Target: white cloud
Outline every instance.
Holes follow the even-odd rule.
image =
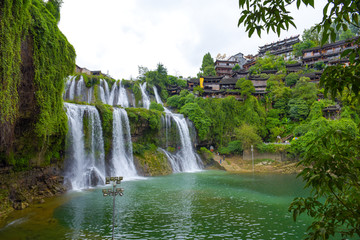
[[[237,23],[240,13],[237,0],[171,0],[134,0],[130,1],[108,0],[101,1],[93,0],[64,0],[61,11],[61,19],[59,27],[73,45],[77,53],[77,65],[93,70],[102,70],[105,74],[108,70],[111,76],[118,79],[123,78],[137,77],[139,65],[152,69],[156,68],[157,63],[161,62],[168,70],[168,74],[188,76],[195,76],[199,70],[204,54],[210,52],[214,59],[218,53],[225,53],[229,56],[241,52],[245,54],[256,54],[259,46],[293,35],[301,34],[304,28],[309,28],[315,23],[320,21],[324,0],[318,1],[322,4],[315,10],[308,8],[302,8],[298,11],[294,11],[295,19],[298,28],[283,34],[279,38],[274,34],[264,35],[261,39],[256,36],[249,39],[243,27],[238,28]]]

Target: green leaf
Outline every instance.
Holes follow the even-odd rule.
[[[248,36],[251,37],[255,30],[255,28],[253,27],[251,27],[248,33]]]
[[[241,24],[245,19],[247,15],[243,14],[240,18],[238,22],[238,26],[242,25]]]

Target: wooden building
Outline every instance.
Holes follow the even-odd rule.
[[[334,65],[340,63],[345,64],[343,65],[348,65],[349,63],[348,59],[341,59],[341,52],[342,52],[347,49],[355,48],[356,47],[355,40],[359,38],[358,37],[347,40],[338,41],[334,43],[326,44],[325,45],[307,49],[303,50],[303,58],[302,56],[303,65],[313,66],[314,64],[318,62],[322,62],[325,64],[330,65]]]
[[[221,60],[217,59],[215,62],[215,67],[216,75],[219,76],[231,76],[233,72],[232,70],[238,62],[234,60]]]
[[[224,90],[229,89],[233,90],[234,89],[235,89],[236,84],[238,80],[238,78],[225,78],[221,79],[221,80],[219,84],[220,84],[220,89]]]
[[[296,35],[296,36],[288,38],[269,44],[259,47],[259,51],[258,53],[259,57],[263,56],[268,52],[273,55],[278,56],[279,56],[283,55],[285,60],[286,60],[290,59],[293,55],[292,53],[293,49],[293,45],[299,42],[300,42],[299,35]]]
[[[191,79],[187,81],[187,86],[189,91],[193,91],[194,87],[199,86],[200,84],[199,78],[191,78]]]
[[[323,114],[324,117],[330,119],[334,119],[332,120],[340,118],[340,115],[341,109],[340,105],[336,104],[338,105],[335,105],[329,106],[325,108],[322,110]]]

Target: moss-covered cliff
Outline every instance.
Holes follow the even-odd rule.
[[[0,4],[0,98],[0,165],[9,165],[19,169],[27,168],[33,166],[40,166],[47,165],[52,161],[61,161],[67,127],[66,115],[63,109],[62,94],[64,90],[64,78],[73,72],[75,65],[75,50],[58,28],[57,23],[59,19],[58,14],[58,6],[54,6],[54,1],[44,2],[40,0],[2,0]],[[51,13],[48,9],[52,9]]]

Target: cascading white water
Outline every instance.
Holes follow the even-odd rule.
[[[69,97],[68,95],[69,100],[74,100],[75,93],[75,89],[76,83],[75,77],[71,78],[71,83],[68,85],[70,85],[69,88]]]
[[[104,103],[107,103],[109,98],[109,88],[108,84],[106,80],[103,80],[104,90],[105,94],[105,98],[106,102]]]
[[[103,84],[104,80],[102,79],[100,79],[99,92],[99,96],[101,101],[106,104],[107,102],[107,100],[104,88],[104,82]]]
[[[67,79],[65,87],[65,90],[63,94],[63,98],[64,100],[68,98],[68,92],[71,84],[74,77],[75,76],[69,76]]]
[[[180,148],[176,154],[174,155],[166,151],[166,154],[172,166],[174,172],[185,171],[183,172],[193,171],[197,171],[202,168],[201,164],[201,160],[195,152],[191,141],[189,129],[186,120],[182,114],[174,114],[168,109],[164,107],[166,115],[173,119],[176,124],[180,137]],[[163,104],[158,94],[156,86],[153,87],[155,98],[158,103]],[[166,119],[166,124],[168,124],[168,119]],[[166,131],[168,128],[166,126]],[[168,157],[171,155],[171,158]]]
[[[64,103],[68,120],[69,130],[67,138],[66,160],[67,166],[65,176],[65,182],[71,185],[71,188],[76,190],[98,185],[100,184],[104,184],[105,176],[105,161],[104,144],[100,117],[97,109],[93,106],[79,105],[68,103]],[[88,123],[84,125],[84,120]]]
[[[158,103],[162,105],[163,105],[163,103],[158,93],[156,86],[153,86],[154,93],[157,104]]]
[[[136,177],[137,174],[133,160],[132,145],[130,130],[129,120],[128,119],[127,112],[123,109],[118,108],[114,108],[113,117],[113,144],[111,161],[112,167],[110,170],[112,176],[122,176],[128,179],[132,177]]]
[[[120,79],[118,90],[119,88],[118,93],[118,98],[117,105],[120,105],[125,108],[129,107],[129,103],[127,95],[126,90],[122,85],[121,80]]]
[[[115,82],[112,87],[110,92],[109,97],[107,104],[112,105],[114,105],[114,98],[116,94],[117,90],[118,87],[116,82]]]
[[[140,84],[140,88],[142,95],[143,108],[149,109],[150,105],[150,100],[146,92],[146,88],[147,84],[145,81],[143,84]]]

